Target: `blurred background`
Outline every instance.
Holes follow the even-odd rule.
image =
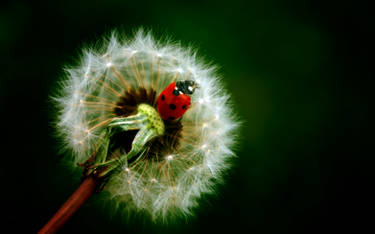
[[[108,211],[96,196],[80,209],[62,229],[60,233],[215,233],[225,231],[233,233],[305,233],[351,231],[358,233],[373,227],[374,196],[372,175],[373,171],[373,132],[368,129],[370,106],[374,83],[373,66],[371,62],[374,28],[372,10],[366,1],[272,0],[238,1],[171,1],[81,0],[46,1],[16,1],[0,3],[0,47],[1,51],[0,94],[2,146],[0,169],[1,186],[0,191],[3,233],[36,233],[79,185],[80,172],[68,170],[60,153],[60,144],[54,135],[52,120],[56,112],[49,99],[62,77],[64,66],[75,64],[83,46],[94,44],[98,39],[116,29],[129,35],[140,26],[151,29],[156,37],[169,36],[186,46],[193,45],[206,60],[219,65],[224,84],[232,96],[235,109],[243,123],[240,133],[241,137],[233,167],[226,176],[224,185],[218,186],[217,194],[202,197],[194,217],[167,225],[156,225],[137,217],[127,219]]]

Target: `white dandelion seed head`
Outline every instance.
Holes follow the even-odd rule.
[[[182,128],[181,135],[177,148],[165,150],[164,155],[157,155],[157,159],[150,160],[142,158],[134,163],[130,163],[118,174],[112,176],[105,188],[112,196],[116,202],[123,203],[126,210],[132,212],[139,210],[147,211],[155,221],[161,219],[167,220],[171,217],[190,214],[193,207],[197,205],[197,200],[202,193],[213,192],[215,181],[219,181],[222,173],[229,165],[229,159],[234,155],[231,149],[235,141],[237,124],[231,108],[228,104],[229,96],[223,89],[215,73],[215,69],[204,64],[196,58],[196,53],[189,49],[184,49],[172,43],[158,43],[148,34],[141,31],[130,41],[118,40],[115,35],[109,39],[106,47],[98,50],[91,49],[84,51],[80,65],[66,70],[67,76],[62,85],[62,92],[57,99],[60,111],[58,118],[57,128],[67,148],[73,151],[76,162],[85,162],[95,150],[96,146],[107,123],[116,117],[115,109],[121,96],[129,89],[138,89],[142,87],[155,90],[157,96],[174,80],[194,80],[198,85],[191,97],[192,105],[181,119]]]

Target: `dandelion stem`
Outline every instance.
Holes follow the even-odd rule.
[[[61,207],[49,221],[45,225],[38,233],[40,234],[53,233],[57,232],[69,219],[73,215],[91,196],[94,192],[99,183],[99,179],[92,176],[88,176],[82,183],[79,187],[71,196]]]

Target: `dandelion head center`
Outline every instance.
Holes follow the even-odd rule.
[[[150,111],[148,107],[152,108],[156,108],[156,91],[151,88],[147,88],[139,87],[141,88],[127,90],[119,98],[113,111],[117,117],[125,117],[136,114],[139,111]],[[152,160],[163,160],[162,155],[166,155],[172,151],[176,150],[179,146],[183,128],[180,120],[171,121],[159,119],[164,122],[164,134],[150,141],[147,146],[147,154],[145,155],[145,159]],[[131,150],[133,140],[139,130],[130,130],[117,133],[113,135],[111,141],[113,142],[111,151],[114,151],[118,149],[128,152]],[[154,122],[157,123],[156,119]]]

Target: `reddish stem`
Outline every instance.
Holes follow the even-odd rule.
[[[88,176],[82,183],[79,187],[71,196],[61,207],[42,229],[37,233],[42,234],[49,233],[53,233],[57,232],[74,213],[89,199],[95,190],[98,184],[98,179],[91,176]]]

